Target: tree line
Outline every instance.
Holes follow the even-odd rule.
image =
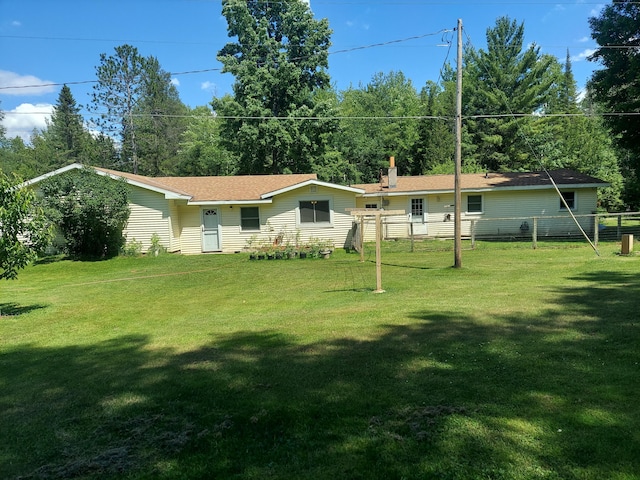
[[[369,82],[339,91],[331,85],[328,64],[331,30],[327,19],[315,20],[307,4],[298,0],[275,2],[224,0],[223,5],[230,41],[217,52],[224,72],[235,76],[232,93],[213,99],[211,104],[191,109],[183,104],[171,79],[156,57],[144,57],[131,45],[117,46],[111,55],[101,54],[87,122],[69,87],[63,85],[47,128],[33,132],[29,145],[0,131],[0,169],[27,178],[75,162],[152,176],[176,175],[181,176],[295,173],[315,172],[323,180],[346,184],[376,182],[390,155],[396,158],[400,175],[453,173],[455,141],[454,125],[456,84],[454,66],[446,65],[439,79],[418,87],[400,71],[376,73]],[[579,96],[568,51],[564,60],[541,53],[539,46],[524,44],[524,24],[505,16],[486,31],[487,49],[465,46],[463,78],[463,172],[540,170],[544,168],[569,168],[601,178],[611,184],[599,197],[602,208],[613,210],[640,207],[640,162],[639,118],[622,114],[636,112],[640,106],[639,60],[640,6],[630,1],[614,1],[590,21],[593,39],[601,46],[592,57],[605,67],[594,74],[584,96]]]

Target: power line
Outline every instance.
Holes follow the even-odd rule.
[[[439,31],[392,40],[362,46],[358,46],[334,51],[327,52],[327,55],[343,54],[361,50],[383,47],[442,34],[453,30],[447,29],[441,29]],[[26,85],[4,86],[0,86],[0,90],[17,89],[37,88],[84,84],[98,83],[98,80],[83,80],[85,81],[63,82],[56,82]],[[170,76],[178,76],[183,75],[204,73],[216,71],[222,71],[221,67],[216,68],[203,69],[180,72],[168,72]],[[297,57],[290,60],[297,61],[309,57]]]

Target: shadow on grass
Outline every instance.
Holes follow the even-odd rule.
[[[0,303],[0,318],[5,317],[13,316],[17,316],[28,313],[35,310],[41,309],[47,306],[39,304],[29,305],[22,305],[15,303]]]
[[[133,478],[455,478],[634,478],[640,468],[638,427],[638,323],[635,319],[640,301],[640,279],[603,272],[574,278],[545,313],[535,318],[512,315],[488,319],[449,312],[415,311],[411,324],[387,326],[385,333],[373,340],[344,339],[304,344],[278,332],[240,332],[216,338],[198,350],[183,352],[153,346],[147,336],[124,336],[93,345],[42,348],[24,345],[1,355],[2,387],[0,394],[0,462],[7,478],[114,478],[127,475]]]

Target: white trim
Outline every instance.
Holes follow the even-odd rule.
[[[302,229],[325,228],[334,228],[334,212],[333,199],[332,197],[309,195],[297,199],[297,204],[295,208],[296,220],[296,227]],[[329,209],[329,222],[302,222],[300,212],[300,202],[312,202],[314,201],[327,202]]]
[[[362,189],[334,184],[311,179],[303,182],[285,187],[275,191],[265,193],[261,195],[261,198],[264,199],[292,191],[306,186],[313,185],[325,187],[349,192],[357,194],[363,194],[364,190]]]
[[[464,215],[472,216],[483,215],[485,212],[485,201],[483,193],[471,192],[467,192],[465,196],[466,210]],[[480,211],[469,211],[469,196],[480,196],[481,207]]]
[[[267,199],[265,200],[235,200],[213,201],[188,201],[186,205],[203,206],[209,206],[232,205],[255,205],[272,204],[274,199]]]
[[[76,169],[82,169],[84,165],[77,163],[72,164],[68,165],[47,173],[26,181],[19,185],[19,189],[20,188],[32,185],[40,182],[46,179],[65,172]]]
[[[163,194],[165,199],[182,200],[188,200],[192,198],[192,195],[181,194],[165,189],[151,185],[122,176],[107,172],[99,167],[93,167],[89,166],[88,168],[93,170],[96,174],[118,180],[123,180],[127,183],[144,189]],[[29,186],[40,182],[54,176],[65,173],[72,170],[79,170],[85,168],[84,165],[77,163],[73,163],[29,180],[22,183],[20,187]]]

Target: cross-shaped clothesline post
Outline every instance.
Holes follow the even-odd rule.
[[[382,287],[381,264],[381,251],[382,229],[382,224],[381,217],[386,216],[405,215],[405,210],[386,210],[354,208],[350,208],[346,210],[349,211],[351,215],[360,220],[360,224],[362,225],[365,218],[375,218],[376,257],[376,289],[373,293],[384,293]],[[364,232],[363,228],[361,226],[361,238],[363,238]],[[361,244],[361,258],[363,261],[363,248]]]

